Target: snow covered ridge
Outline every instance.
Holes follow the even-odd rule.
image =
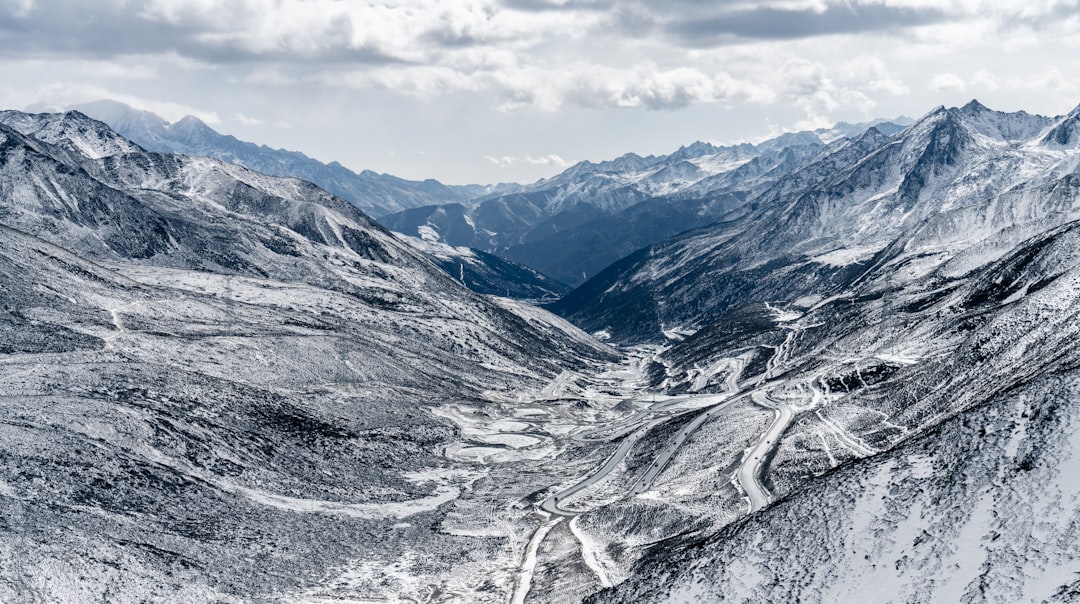
[[[889,137],[872,129],[860,137],[844,140],[745,202],[755,209],[735,220],[680,235],[618,262],[554,307],[589,331],[609,330],[617,340],[657,339],[668,325],[701,328],[737,304],[818,295],[825,297],[875,264],[902,253],[911,256],[910,267],[901,279],[916,278],[945,261],[982,263],[993,260],[1024,239],[1078,216],[1072,189],[1080,153],[1080,145],[1066,134],[1077,120],[1076,111],[1056,119],[1019,112],[1010,114],[993,111],[974,101],[960,108],[938,108],[901,132]],[[620,313],[609,316],[607,309],[617,307]]]

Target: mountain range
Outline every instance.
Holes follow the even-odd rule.
[[[883,124],[792,135],[757,146],[691,145],[663,158],[630,157],[574,167],[554,179],[459,207],[477,225],[481,207],[552,220],[571,234],[594,219],[631,233],[623,214],[687,216],[709,205],[708,218],[614,261],[545,309],[498,292],[516,283],[533,300],[563,293],[555,284],[518,265],[488,273],[479,252],[452,246],[441,222],[423,222],[415,241],[395,236],[344,199],[303,180],[268,176],[219,159],[152,152],[81,113],[0,113],[0,335],[0,601],[83,602],[439,601],[450,602],[1070,602],[1080,600],[1080,406],[1080,116],[997,112],[975,102],[937,108],[905,127]]]
[[[191,115],[171,124],[158,115],[108,99],[71,107],[104,122],[121,135],[150,151],[211,157],[271,175],[305,179],[349,201],[391,229],[423,240],[472,249],[473,267],[498,258],[526,266],[554,281],[576,285],[625,255],[676,234],[739,215],[744,202],[763,187],[812,159],[826,144],[858,135],[871,126],[890,134],[911,122],[905,118],[861,124],[840,123],[830,129],[786,134],[755,145],[743,144],[722,147],[698,141],[666,156],[641,156],[631,153],[612,160],[595,163],[584,160],[556,176],[528,185],[444,185],[433,180],[411,181],[366,170],[357,175],[334,161],[327,165],[297,152],[273,149],[220,134]],[[491,275],[505,268],[485,265],[484,270]]]
[[[746,203],[764,189],[851,136],[861,135],[871,124],[842,124],[814,132],[788,133],[755,145],[716,146],[699,140],[668,155],[643,157],[632,153],[598,163],[584,161],[551,178],[508,191],[490,194],[472,201],[414,208],[380,217],[380,222],[394,231],[483,250],[526,265],[567,284],[576,286],[627,254],[687,230],[738,217],[747,210]],[[875,128],[891,135],[904,127],[898,122],[878,121]]]
[[[233,136],[220,134],[198,118],[190,115],[172,123],[151,112],[135,109],[118,101],[100,100],[69,107],[107,124],[116,132],[149,151],[210,157],[229,163],[237,164],[268,175],[299,178],[311,182],[352,203],[369,215],[377,217],[415,207],[448,203],[466,203],[475,198],[510,188],[514,185],[445,185],[433,179],[412,181],[368,170],[356,173],[337,162],[324,163],[300,153],[239,140]]]
[[[586,598],[593,602],[688,601],[991,601],[1068,602],[1080,594],[1074,545],[1080,512],[1080,492],[1070,477],[1079,470],[1075,397],[1080,359],[1070,341],[1078,335],[1080,196],[1078,110],[1059,117],[995,112],[974,101],[960,108],[938,108],[893,137],[871,130],[780,181],[758,198],[754,214],[689,233],[631,255],[553,305],[582,327],[624,342],[668,342],[649,368],[649,384],[666,393],[729,392],[730,396],[685,415],[691,429],[656,437],[678,454],[660,458],[668,479],[653,498],[613,496],[580,518],[576,529],[595,543],[627,542],[625,526],[648,527],[646,553],[637,559],[604,551],[595,563],[615,587]],[[633,484],[632,467],[621,484]]]
[[[623,259],[558,303],[557,310],[591,330],[610,330],[617,338],[655,340],[668,330],[695,331],[737,305],[818,295],[823,297],[904,250],[942,263],[973,239],[986,254],[1000,251],[1070,215],[1070,190],[1057,182],[1072,166],[1058,133],[1071,127],[1074,114],[1054,119],[1022,113],[1000,115],[975,102],[958,109],[939,108],[892,137],[873,129],[857,139],[845,141],[765,191],[754,200],[755,211],[740,218],[684,234]],[[618,321],[603,319],[610,312]]]

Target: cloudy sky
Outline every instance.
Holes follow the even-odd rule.
[[[301,151],[322,160],[414,178],[433,177],[451,183],[536,180],[581,159],[602,160],[627,152],[666,153],[697,139],[720,143],[759,139],[783,131],[900,115],[917,117],[938,105],[959,105],[974,97],[994,109],[1061,115],[1080,103],[1080,0],[37,0],[0,0],[0,106],[17,109],[56,107],[108,97],[176,119],[188,113],[243,139]]]

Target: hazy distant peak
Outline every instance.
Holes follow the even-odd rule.
[[[467,202],[490,191],[489,187],[475,185],[447,186],[435,181],[411,181],[367,170],[357,174],[337,162],[325,164],[302,153],[239,140],[234,136],[221,134],[196,116],[188,115],[173,123],[153,113],[136,109],[123,103],[111,100],[100,100],[71,107],[103,121],[123,136],[148,150],[210,157],[276,176],[294,177],[313,182],[374,216],[380,216],[409,208],[453,202]]]

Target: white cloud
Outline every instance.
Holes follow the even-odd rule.
[[[237,121],[244,125],[251,126],[256,126],[264,124],[263,120],[245,115],[241,113],[236,113],[234,116]]]
[[[283,86],[292,85],[298,83],[297,79],[287,75],[275,66],[269,67],[262,66],[258,67],[242,78],[242,81],[249,84],[264,85]]]
[[[965,88],[965,81],[958,75],[954,73],[939,73],[932,77],[928,83],[930,90],[938,92],[947,91],[963,91]]]
[[[973,74],[971,81],[972,86],[980,87],[990,91],[995,91],[1001,88],[1000,79],[993,73],[985,69],[981,69]]]
[[[328,70],[316,75],[314,80],[326,86],[341,86],[361,89],[376,88],[385,89],[416,97],[430,97],[445,93],[482,89],[487,78],[485,73],[470,73],[446,67],[425,65],[403,67],[397,66],[355,70],[347,72]]]
[[[51,111],[60,111],[70,106],[102,99],[112,99],[126,104],[137,109],[153,112],[169,121],[176,121],[187,115],[192,115],[209,124],[220,124],[221,120],[216,112],[202,110],[179,103],[156,101],[94,85],[59,83],[54,83],[27,89],[6,89],[0,92],[0,102],[7,107],[21,107],[38,106],[47,108]]]
[[[157,69],[149,65],[137,63],[128,64],[104,61],[94,61],[85,63],[82,69],[85,73],[107,78],[136,79],[152,79],[157,77],[158,73]]]
[[[553,154],[538,157],[528,156],[516,157],[518,156],[484,156],[484,159],[500,167],[506,168],[522,163],[534,166],[553,166],[561,168],[568,167],[572,163],[565,160],[558,155]]]
[[[422,98],[448,93],[486,91],[500,99],[494,106],[502,112],[530,108],[551,112],[565,107],[676,109],[696,103],[733,102],[771,102],[774,95],[766,86],[737,78],[723,71],[711,73],[692,67],[662,68],[649,61],[632,68],[615,68],[604,65],[577,63],[556,69],[534,66],[523,66],[516,69],[485,71],[469,71],[437,66],[398,67],[388,66],[347,72],[325,71],[316,77],[320,84],[356,88],[382,88]]]
[[[17,18],[26,18],[35,8],[36,0],[6,0],[6,3],[13,16]]]
[[[869,55],[862,55],[841,65],[839,70],[843,78],[849,85],[871,91],[880,91],[896,96],[907,95],[911,89],[899,78],[890,71],[880,57]]]

